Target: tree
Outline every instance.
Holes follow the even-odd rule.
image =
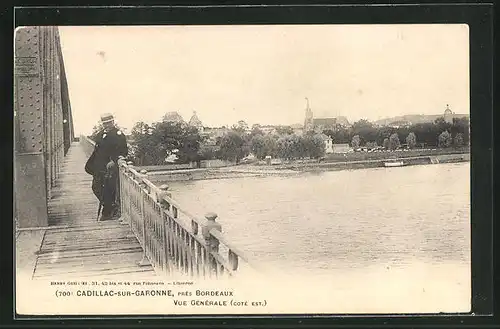
[[[451,146],[452,141],[451,134],[446,130],[439,135],[438,140],[438,146],[442,148],[447,148]]]
[[[434,123],[422,123],[416,124],[411,126],[411,131],[415,133],[419,140],[418,142],[426,145],[433,146],[437,146],[438,138],[439,134],[444,130],[440,130],[439,126]]]
[[[151,136],[156,148],[156,152],[160,154],[162,158],[161,162],[155,164],[164,164],[166,158],[177,150],[179,151],[176,153],[178,160],[176,161],[183,163],[193,161],[191,150],[192,147],[190,142],[183,139],[187,137],[185,129],[188,127],[178,122],[159,122],[154,124]],[[195,155],[197,152],[197,148],[196,150]]]
[[[365,128],[372,128],[373,126],[373,124],[372,123],[365,119],[361,119],[358,121],[353,123],[352,128],[354,132],[356,132]]]
[[[293,129],[289,126],[278,126],[280,127],[276,127],[276,132],[280,135],[290,135],[294,133]]]
[[[252,138],[251,143],[251,150],[254,155],[259,159],[263,159],[267,156],[275,156],[277,152],[277,137],[270,135],[257,135]]]
[[[178,156],[178,161],[183,163],[194,161],[198,161],[202,158],[199,153],[201,138],[196,128],[173,122],[161,122],[155,123],[151,126],[143,122],[139,122],[134,125],[131,133],[132,137],[132,144],[134,160],[140,165],[160,165],[165,163],[165,159],[170,155],[174,153]]]
[[[198,152],[200,160],[210,160],[215,158],[216,157],[216,153],[213,146],[210,146],[205,144],[201,144]]]
[[[332,137],[332,141],[335,137],[335,131],[331,129],[327,129],[322,131],[323,134],[330,137],[331,139]]]
[[[231,128],[232,130],[237,132],[242,136],[247,132],[248,128],[248,124],[243,120],[239,120],[237,124],[234,124]]]
[[[243,120],[239,120],[237,126],[238,124],[238,128],[242,129],[244,131],[248,130],[248,124]]]
[[[434,122],[435,126],[440,130],[438,131],[450,130],[452,126],[453,125],[445,121],[444,117],[438,117]]]
[[[305,150],[302,140],[302,138],[296,135],[287,135],[280,137],[277,141],[277,153],[279,157],[288,160],[296,159],[297,158],[302,157]]]
[[[153,134],[154,128],[143,122],[137,122],[134,126],[131,132],[132,142],[132,154],[134,161],[137,165],[156,165],[163,164],[166,154],[163,149],[158,147],[159,140],[156,135]]]
[[[264,159],[267,154],[266,153],[264,137],[263,135],[256,135],[252,138],[251,143],[251,150],[254,155],[259,159]]]
[[[313,136],[306,136],[302,139],[304,139],[304,143],[306,147],[304,154],[301,155],[305,156],[309,156],[310,158],[314,158],[316,159],[324,156],[325,154],[325,143],[323,137],[319,134],[317,134]]]
[[[352,136],[351,132],[346,128],[340,125],[336,125],[334,132],[333,130],[333,135],[326,134],[329,135],[335,142],[336,143],[350,143]]]
[[[390,135],[394,132],[394,128],[385,126],[383,127],[378,128],[376,141],[377,141],[378,144],[383,145],[384,145],[384,141],[386,138],[388,139]]]
[[[416,135],[412,132],[410,132],[406,138],[406,143],[410,149],[415,148],[417,142],[416,137]]]
[[[354,149],[359,148],[360,144],[361,140],[360,142],[360,136],[358,135],[354,135],[356,136],[353,136],[351,143],[351,145]]]
[[[219,152],[221,157],[226,160],[235,161],[233,162],[239,163],[240,160],[247,155],[244,146],[245,146],[245,142],[241,135],[234,131],[230,131],[224,135],[221,139],[220,144],[220,148]]]
[[[454,146],[458,148],[464,145],[464,138],[462,133],[457,133],[453,141],[454,142]]]
[[[394,150],[400,147],[400,141],[397,133],[393,133],[389,138],[389,148],[392,150]]]
[[[383,147],[387,150],[389,149],[390,145],[389,138],[384,138],[383,143]]]
[[[201,157],[199,153],[200,147],[201,137],[196,127],[186,126],[179,137],[178,157],[180,162],[185,163],[196,161],[200,166]]]
[[[378,129],[374,127],[372,123],[364,119],[361,119],[353,124],[352,128],[352,132],[354,135],[358,135],[360,138],[360,145],[362,145],[366,143],[367,142],[371,142],[376,141],[378,133]]]
[[[263,136],[264,134],[264,133],[260,128],[258,125],[253,125],[252,129],[250,133],[250,140],[255,136],[259,136],[257,135]]]
[[[98,124],[93,127],[92,134],[88,137],[92,140],[96,140],[94,139],[96,138],[98,133],[103,129],[103,126],[101,122],[98,123]]]
[[[462,133],[463,139],[463,144],[468,146],[470,137],[470,133],[469,129],[470,125],[469,119],[466,117],[462,117],[464,118],[454,118],[451,130],[450,129],[451,134],[456,136],[457,133]]]

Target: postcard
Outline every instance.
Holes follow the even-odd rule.
[[[229,314],[370,314],[467,312],[471,311],[469,30],[466,24],[387,25],[221,25],[109,26],[28,26],[15,29],[15,191],[16,310],[19,315],[206,315]]]

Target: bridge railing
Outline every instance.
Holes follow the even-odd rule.
[[[255,266],[249,262],[248,258],[222,234],[222,227],[216,220],[218,216],[214,213],[207,213],[203,219],[188,212],[187,209],[174,200],[168,189],[168,185],[157,186],[150,181],[146,170],[139,171],[130,163],[121,158],[119,162],[120,172],[120,187],[121,221],[130,225],[133,232],[142,246],[144,253],[143,262],[147,260],[154,268],[157,273],[169,274],[174,271],[193,277],[215,278],[233,275],[242,268],[255,270]],[[86,153],[90,154],[94,147],[95,143],[86,137],[82,136],[80,142]]]
[[[93,141],[89,138],[85,136],[80,136],[79,141],[79,142],[83,149],[86,155],[89,157],[92,153],[95,147],[95,142]]]

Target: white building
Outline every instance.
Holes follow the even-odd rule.
[[[329,135],[328,138],[324,140],[325,144],[325,152],[326,154],[330,154],[334,152],[333,145],[333,141],[331,137]]]
[[[320,134],[320,135],[323,140],[325,148],[325,152],[326,154],[330,154],[334,152],[333,145],[333,141],[331,137],[327,135],[323,134]]]

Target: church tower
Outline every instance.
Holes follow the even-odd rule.
[[[305,132],[310,131],[313,129],[313,113],[309,106],[309,101],[307,97],[305,98],[307,102],[305,113],[304,130]]]
[[[197,128],[200,133],[203,132],[203,125],[201,121],[198,117],[196,111],[193,111],[193,114],[189,122],[189,125]]]
[[[446,108],[443,116],[445,121],[445,122],[449,123],[453,123],[453,121],[454,113],[450,110],[449,105],[450,104],[446,104]]]

